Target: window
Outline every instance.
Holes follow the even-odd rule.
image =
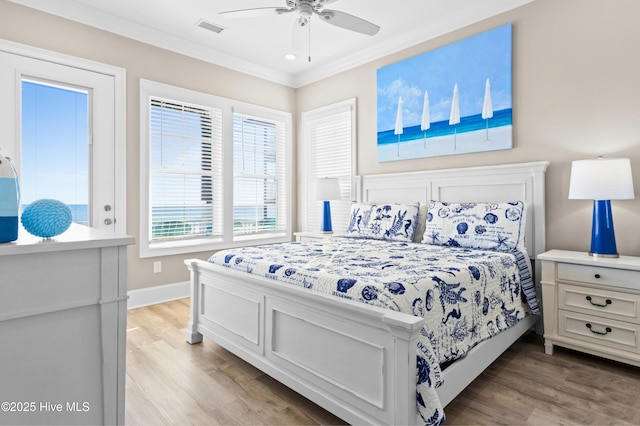
[[[168,100],[151,96],[149,100],[150,108],[150,152],[149,161],[151,241],[167,241],[218,235],[222,235],[222,220],[214,220],[222,217],[220,191],[216,191],[218,196],[214,199],[212,182],[220,180],[221,164],[221,134],[212,132],[214,128],[221,128],[222,112],[218,109],[211,109]]]
[[[314,198],[315,179],[326,177],[339,177],[342,199],[331,201],[333,233],[339,235],[345,233],[348,223],[351,203],[355,198],[355,149],[356,143],[355,134],[355,125],[356,107],[355,98],[341,102],[302,113],[303,142],[302,146],[305,163],[303,174],[304,178],[303,195],[303,230],[308,231],[317,231],[321,229],[322,215],[322,201]]]
[[[227,99],[141,79],[141,257],[192,252],[257,243],[268,243],[290,240],[291,227],[290,210],[290,145],[291,121],[290,114],[250,105]]]
[[[0,92],[7,95],[0,97],[0,149],[4,156],[10,157],[20,179],[22,208],[41,198],[54,198],[70,206],[74,222],[119,234],[126,233],[126,157],[125,70],[120,68],[6,41],[0,39]]]
[[[54,85],[22,78],[22,96],[21,195],[22,208],[41,198],[51,198],[59,200],[68,205],[71,210],[74,222],[84,225],[89,225],[89,200],[90,186],[89,175],[90,161],[89,138],[89,105],[90,99],[88,91],[60,85]]]
[[[277,220],[277,216],[287,216],[285,211],[278,212],[278,208],[283,209],[284,205],[278,205],[278,200],[286,196],[284,193],[279,194],[279,190],[285,187],[278,183],[286,180],[286,163],[281,160],[286,157],[283,144],[278,143],[285,131],[283,123],[267,120],[257,117],[240,114],[234,114],[234,127],[233,131],[234,149],[234,186],[233,225],[234,235],[256,234],[277,231],[286,231],[286,222]]]

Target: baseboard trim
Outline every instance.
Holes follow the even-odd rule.
[[[177,283],[132,290],[128,291],[128,309],[133,309],[166,302],[183,298],[189,297],[190,293],[190,284],[188,280],[184,282]]]

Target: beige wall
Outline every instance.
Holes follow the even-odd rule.
[[[640,217],[640,57],[637,53],[640,31],[636,21],[640,13],[640,3],[636,0],[541,0],[502,15],[445,35],[341,74],[296,90],[173,53],[0,0],[0,38],[122,67],[127,73],[127,226],[129,234],[138,237],[139,195],[138,163],[139,159],[138,80],[145,78],[295,113],[294,123],[301,112],[352,97],[358,101],[358,174],[370,174],[541,160],[551,161],[547,176],[547,248],[587,250],[590,242],[591,205],[589,201],[567,200],[571,159],[593,158],[598,155],[631,157],[638,200],[613,202],[618,248],[621,253],[640,256],[640,235],[635,227]],[[512,150],[385,163],[376,162],[376,69],[509,22],[513,23],[513,77],[514,146]],[[188,280],[182,260],[187,257],[205,257],[210,253],[143,259],[138,258],[138,246],[129,249],[128,288],[135,289]],[[153,260],[163,260],[163,273],[152,274]]]
[[[538,0],[528,5],[383,58],[361,67],[304,87],[297,91],[297,113],[348,98],[356,97],[358,106],[358,174],[386,173],[544,160],[551,162],[547,172],[546,189],[547,248],[554,248],[587,251],[590,243],[592,201],[567,199],[571,161],[578,159],[622,156],[631,158],[637,200],[612,202],[618,250],[621,254],[640,256],[640,232],[637,227],[640,220],[640,56],[637,52],[640,40],[640,26],[636,23],[640,12],[640,3],[636,0]],[[514,148],[510,150],[382,163],[376,161],[376,69],[507,23],[513,23],[513,100]]]
[[[112,65],[126,69],[127,111],[126,121],[127,157],[127,233],[139,238],[139,79],[144,78],[285,111],[293,112],[295,108],[295,90],[287,87],[157,48],[109,33],[0,0],[0,38]],[[181,282],[188,280],[188,274],[182,260],[189,257],[206,258],[210,253],[140,259],[138,245],[128,248],[128,288],[134,289]],[[156,260],[162,260],[163,273],[153,274],[152,262]]]

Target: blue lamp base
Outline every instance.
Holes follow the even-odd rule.
[[[321,228],[321,232],[324,233],[332,233],[332,224],[331,219],[330,202],[328,201],[323,201],[323,220]]]
[[[593,212],[592,231],[590,256],[598,257],[616,258],[620,256],[617,251],[610,200],[594,200]]]

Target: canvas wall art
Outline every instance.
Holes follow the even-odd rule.
[[[382,162],[506,149],[512,149],[512,25],[508,24],[434,50],[378,69],[377,74],[377,141],[378,161]]]

